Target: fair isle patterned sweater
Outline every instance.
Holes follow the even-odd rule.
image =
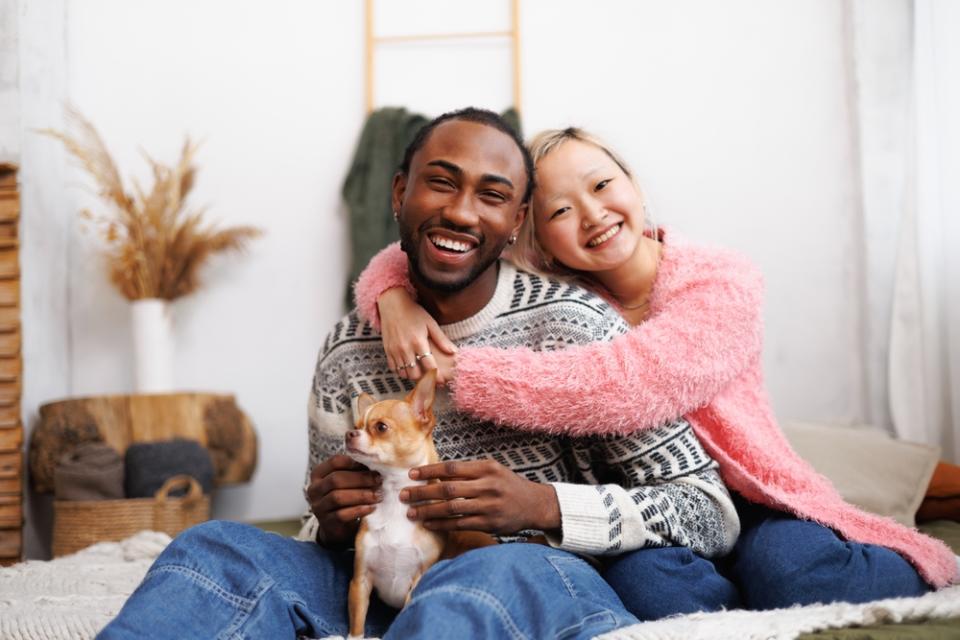
[[[711,456],[717,461],[726,485],[747,499],[828,526],[850,541],[886,546],[907,558],[929,584],[938,588],[960,579],[952,550],[941,542],[887,518],[867,513],[845,502],[833,486],[792,449],[779,427],[766,394],[762,368],[762,278],[757,268],[745,257],[728,250],[691,243],[661,230],[662,254],[650,301],[650,318],[617,340],[540,354],[521,347],[507,350],[490,348],[462,349],[457,356],[452,398],[457,408],[483,419],[508,423],[519,429],[560,434],[609,434],[656,428],[667,418],[684,415]],[[406,256],[395,242],[373,259],[356,285],[358,311],[378,327],[376,299],[388,287],[409,286]],[[512,393],[515,402],[490,405],[490,399]]]
[[[708,558],[729,552],[739,533],[739,518],[713,461],[702,448],[686,419],[672,419],[651,430],[627,436],[595,436],[578,438],[518,431],[456,411],[442,387],[433,408],[438,422],[433,435],[440,459],[493,459],[530,480],[552,484],[557,493],[562,521],[560,536],[547,536],[552,545],[572,552],[605,556],[645,547],[686,546]],[[576,287],[519,272],[508,263],[501,261],[495,295],[479,313],[463,321],[442,328],[459,347],[525,347],[541,352],[597,341],[608,341],[629,330],[621,317],[599,297]],[[390,373],[379,334],[353,312],[343,319],[327,337],[317,363],[309,404],[309,468],[343,450],[343,434],[352,427],[352,397],[366,391],[379,399],[404,395],[413,384]],[[300,538],[316,539],[316,518],[307,513]],[[497,402],[512,403],[511,397],[501,397]]]

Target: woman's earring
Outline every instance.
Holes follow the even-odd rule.
[[[512,234],[508,240],[508,244],[513,245],[515,244],[517,240],[517,236]]]

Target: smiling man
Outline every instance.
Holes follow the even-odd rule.
[[[587,638],[637,621],[598,572],[577,554],[616,555],[674,546],[716,556],[731,549],[739,527],[734,508],[715,468],[683,419],[640,435],[578,440],[513,430],[456,412],[441,388],[433,408],[438,422],[433,434],[441,463],[419,467],[401,498],[410,504],[408,516],[436,530],[472,529],[489,532],[504,542],[437,563],[423,575],[408,604],[399,613],[373,597],[367,617],[366,635],[388,638]],[[353,427],[352,397],[367,391],[380,399],[403,396],[413,385],[395,372],[403,363],[388,363],[379,335],[352,311],[328,334],[318,359],[309,401],[309,465],[304,489],[309,508],[298,540],[289,540],[237,523],[209,522],[184,532],[164,551],[103,638],[318,637],[347,634],[347,589],[352,573],[352,546],[360,521],[380,500],[378,476],[343,454],[344,434]],[[614,338],[628,330],[624,321],[601,299],[576,287],[520,272],[499,258],[524,219],[533,187],[533,162],[516,133],[492,112],[468,109],[446,114],[426,125],[411,144],[393,184],[392,202],[418,300],[456,344],[545,349]],[[518,543],[532,535],[544,535],[550,545]]]
[[[401,244],[410,262],[412,279],[423,300],[442,302],[440,307],[427,309],[442,323],[454,322],[478,309],[492,296],[496,283],[496,264],[508,242],[515,238],[527,209],[533,186],[533,169],[528,154],[518,152],[518,140],[500,119],[474,114],[475,120],[455,118],[439,119],[424,127],[408,148],[393,184],[392,205],[397,217]],[[446,309],[455,310],[452,317]]]

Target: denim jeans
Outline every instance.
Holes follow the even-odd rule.
[[[902,557],[886,548],[843,541],[829,528],[739,500],[742,532],[733,554],[714,563],[682,547],[636,550],[606,560],[601,574],[573,554],[534,544],[505,544],[472,551],[453,560],[439,562],[424,575],[409,605],[398,614],[374,597],[367,618],[366,635],[388,638],[444,637],[471,638],[586,638],[642,620],[655,620],[672,614],[739,608],[766,609],[833,601],[863,602],[880,598],[921,595],[931,589]],[[353,563],[352,553],[327,550],[313,543],[299,542],[237,523],[209,522],[184,532],[162,553],[115,620],[101,632],[100,638],[284,638],[347,635],[346,596]]]
[[[97,637],[105,639],[148,638],[213,639],[322,637],[347,634],[347,595],[353,560],[353,553],[327,550],[314,543],[297,541],[238,523],[212,521],[192,528],[179,535],[159,556],[118,616]],[[410,602],[399,614],[374,597],[367,618],[366,635],[386,638],[510,638],[514,639],[587,638],[637,622],[599,573],[581,558],[569,553],[536,544],[514,543],[473,550],[454,559],[438,562],[422,577]]]
[[[641,620],[654,620],[671,614],[739,608],[762,610],[810,604],[843,601],[856,603],[891,597],[919,596],[931,590],[911,565],[897,553],[879,546],[843,541],[829,528],[751,503],[735,497],[743,529],[732,554],[715,562],[700,557],[683,547],[638,550],[606,561],[602,575],[618,594],[629,611]]]

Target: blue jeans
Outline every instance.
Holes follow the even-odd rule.
[[[314,543],[300,542],[238,523],[214,521],[191,528],[176,538],[161,554],[119,614],[97,637],[105,639],[138,638],[216,639],[321,637],[347,634],[347,595],[353,560],[352,552],[327,550]],[[387,638],[505,638],[537,640],[543,638],[588,638],[638,621],[624,607],[614,591],[588,563],[573,554],[540,545],[517,543],[477,549],[451,560],[438,562],[421,579],[409,604],[399,613],[373,597],[367,619],[365,635]]]
[[[839,601],[856,603],[891,597],[919,596],[931,590],[911,565],[897,553],[883,547],[843,541],[829,528],[748,502],[738,497],[737,506],[742,525],[741,535],[732,554],[715,562],[699,557],[686,548],[644,549],[613,558],[607,562],[602,575],[618,594],[628,610],[641,620],[654,620],[671,614],[736,608],[767,609]]]

